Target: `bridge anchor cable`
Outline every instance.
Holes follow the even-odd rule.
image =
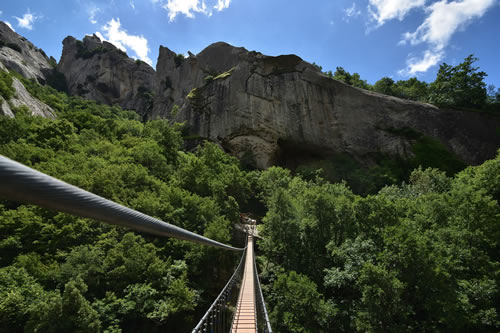
[[[0,155],[0,197],[10,200],[28,204],[34,204],[42,207],[83,217],[90,218],[159,236],[166,236],[226,249],[240,251],[244,249],[230,246],[205,237],[162,221],[119,204],[59,180]]]

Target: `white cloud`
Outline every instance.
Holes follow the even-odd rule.
[[[218,11],[222,11],[224,9],[228,8],[230,4],[231,0],[218,0],[216,5],[213,7]]]
[[[495,0],[466,0],[449,2],[442,0],[431,5],[425,10],[429,14],[423,23],[412,33],[408,32],[403,35],[403,41],[408,41],[413,45],[419,44],[424,42],[428,43],[438,50],[443,49],[448,43],[451,37],[459,28],[463,27],[474,19],[482,16],[495,2]]]
[[[29,9],[28,8],[28,12],[24,14],[22,18],[18,18],[20,17],[13,16],[18,22],[18,27],[24,28],[30,30],[34,29],[33,28],[33,24],[34,22],[38,17],[30,13]]]
[[[426,8],[427,17],[421,25],[413,32],[405,32],[399,44],[403,45],[408,42],[412,45],[424,43],[428,45],[427,49],[424,53],[423,57],[419,59],[412,57],[407,60],[407,68],[399,71],[399,75],[414,75],[420,72],[426,72],[429,68],[438,64],[444,57],[444,51],[454,33],[458,30],[464,27],[474,19],[479,18],[491,7],[495,4],[495,0],[465,0],[448,2],[447,0],[442,0],[433,4]]]
[[[208,14],[204,0],[201,1],[201,5],[199,0],[169,0],[161,6],[168,11],[169,20],[173,21],[178,14],[183,14],[189,18],[194,18],[194,12],[198,12]]]
[[[398,74],[402,76],[413,76],[419,73],[425,72],[431,67],[436,65],[443,59],[444,55],[444,51],[426,50],[422,58],[412,57],[407,60],[407,68],[398,71]]]
[[[424,6],[427,0],[369,0],[369,4],[368,9],[372,16],[375,21],[377,21],[377,25],[380,26],[384,24],[385,22],[396,18],[400,20],[403,20],[407,13],[411,11],[412,9],[422,7]]]
[[[133,9],[135,10],[135,5],[133,1],[134,0],[130,0],[130,4]]]
[[[355,16],[357,16],[361,14],[361,12],[360,10],[356,10],[356,3],[353,3],[353,5],[351,7],[344,10],[345,14],[350,17]]]
[[[349,22],[350,18],[356,17],[360,15],[361,15],[361,10],[360,10],[356,8],[356,3],[353,3],[351,7],[344,9],[344,12],[345,16],[343,19],[344,21]]]
[[[170,22],[174,21],[178,14],[182,14],[189,18],[194,18],[196,13],[200,13],[208,16],[212,16],[214,10],[219,11],[219,12],[229,7],[231,0],[151,0],[155,4],[159,3],[168,13],[169,20]]]
[[[105,39],[101,32],[95,32],[95,35],[102,41],[106,41],[106,37]]]
[[[9,27],[9,28],[15,32],[15,30],[11,24],[10,22],[6,21],[3,22]]]
[[[89,21],[93,24],[97,24],[96,15],[102,10],[96,6],[97,5],[91,4],[88,8],[87,12],[88,12],[89,17]]]
[[[0,10],[0,15],[4,14],[2,13],[4,12]]]
[[[116,19],[112,19],[103,26],[104,36],[100,33],[96,33],[97,36],[103,40],[106,40],[113,44],[120,49],[127,52],[126,48],[130,48],[140,60],[152,65],[152,60],[147,56],[150,51],[148,45],[148,41],[145,37],[136,35],[132,35],[128,34],[126,30],[121,27],[120,18]]]

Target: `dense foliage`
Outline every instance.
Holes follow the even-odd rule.
[[[500,252],[500,156],[479,166],[466,168],[447,154],[439,144],[409,129],[392,129],[394,134],[413,137],[415,158],[404,165],[380,163],[378,170],[364,171],[350,161],[332,161],[331,170],[338,178],[338,183],[327,182],[313,169],[303,169],[300,177],[283,168],[273,167],[265,171],[242,171],[237,161],[213,144],[205,143],[194,152],[182,151],[181,125],[171,125],[165,119],[141,123],[135,113],[68,96],[55,90],[21,78],[29,92],[55,109],[58,116],[55,120],[29,116],[24,109],[15,109],[16,119],[0,117],[0,153],[65,181],[163,220],[223,242],[239,245],[232,230],[240,210],[252,207],[263,215],[257,247],[258,263],[274,332],[497,332],[500,328],[499,312]],[[189,332],[229,277],[237,260],[236,254],[172,239],[162,239],[82,218],[7,201],[0,201],[0,332]],[[414,169],[405,183],[378,188],[408,176],[405,169],[420,165],[435,167]],[[361,192],[377,193],[365,196],[356,195],[342,179],[348,179]],[[6,88],[1,91],[9,94],[12,80],[8,74],[0,77]],[[265,207],[258,211],[258,199]]]
[[[160,239],[90,220],[2,200],[0,209],[0,332],[88,332],[153,331],[188,332],[228,279],[238,255],[171,239]],[[249,192],[249,183],[235,159],[223,153],[217,146],[207,143],[193,153],[180,153],[182,143],[180,129],[164,120],[152,121],[145,124],[138,121],[135,113],[68,96],[30,81],[22,80],[30,92],[53,107],[59,116],[56,120],[30,116],[22,110],[17,110],[15,119],[0,117],[0,154],[4,155],[53,176],[107,198],[168,222],[226,243],[232,242],[232,225],[238,219],[239,205],[245,202]]]
[[[263,255],[261,259],[267,296],[274,328],[279,332],[493,332],[499,331],[500,227],[500,155],[478,167],[469,167],[451,179],[437,169],[417,169],[411,173],[409,184],[385,187],[376,195],[362,197],[354,195],[344,183],[331,184],[319,178],[309,181],[292,176],[288,170],[274,167],[260,173],[257,182],[268,210],[260,230],[263,238],[259,245]]]
[[[358,73],[351,74],[342,67],[337,67],[335,72],[329,71],[324,73],[330,77],[344,82],[352,86],[406,99],[423,102],[428,102],[440,106],[444,106],[457,108],[476,109],[491,111],[500,111],[500,88],[497,89],[492,85],[487,88],[484,79],[487,75],[484,71],[479,71],[479,67],[473,66],[479,59],[470,54],[464,61],[456,66],[452,66],[445,63],[441,64],[436,76],[436,80],[429,84],[414,77],[406,80],[401,80],[395,81],[389,77],[383,77],[371,86],[366,80],[362,80]]]
[[[393,135],[403,137],[410,143],[413,157],[405,159],[380,153],[372,154],[368,156],[373,161],[373,165],[368,166],[362,164],[346,153],[335,154],[327,158],[302,162],[294,171],[299,174],[305,179],[312,180],[318,175],[333,183],[345,181],[352,191],[357,194],[375,194],[386,185],[398,184],[405,180],[407,180],[412,170],[420,166],[438,168],[450,176],[464,169],[466,165],[460,158],[452,153],[440,142],[410,128],[387,128],[383,130]]]

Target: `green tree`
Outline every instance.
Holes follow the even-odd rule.
[[[425,82],[419,80],[415,77],[405,80],[400,80],[396,82],[395,87],[395,96],[406,99],[423,102],[427,101],[429,92],[429,85]]]
[[[8,100],[15,95],[15,90],[12,85],[13,81],[13,80],[9,73],[2,70],[0,70],[0,96],[4,98],[2,99]]]
[[[371,87],[367,82],[366,80],[362,80],[359,74],[357,73],[353,73],[352,75],[342,67],[336,67],[336,71],[333,75],[331,71],[327,72],[327,75],[330,77],[343,82],[347,84],[352,86],[369,90]]]
[[[456,66],[452,66],[445,63],[441,64],[436,77],[435,81],[430,84],[430,94],[429,98],[430,102],[439,105],[444,105],[458,107],[467,107],[480,108],[486,104],[487,100],[487,91],[484,79],[487,75],[484,71],[479,71],[479,67],[473,67],[474,63],[479,60],[471,54],[465,58],[463,62]]]
[[[302,333],[325,332],[329,332],[328,321],[332,313],[332,306],[328,304],[317,290],[317,285],[305,276],[292,271],[287,273],[279,273],[277,279],[273,285],[271,294],[268,300],[273,306],[270,316],[273,330],[280,332]]]
[[[394,80],[388,77],[384,77],[379,80],[373,85],[373,90],[375,91],[383,94],[395,96],[396,95],[395,90],[396,89]]]
[[[70,281],[66,285],[62,297],[62,310],[61,317],[65,319],[61,321],[61,331],[82,332],[100,332],[101,327],[101,323],[97,312],[83,295],[87,290],[86,284],[79,278]]]

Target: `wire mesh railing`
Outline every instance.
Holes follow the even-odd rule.
[[[247,252],[247,246],[243,249],[227,245],[161,221],[157,219],[91,193],[47,175],[0,155],[0,198],[36,205],[46,208],[64,212],[83,217],[91,218],[112,224],[118,225],[160,236],[167,236],[230,250],[243,250],[243,254],[235,271],[221,292],[191,333],[226,333],[230,331],[234,313],[234,306],[236,302],[232,290],[242,279],[244,263]],[[257,272],[257,268],[254,256],[253,261],[255,280],[254,284],[256,300],[258,329],[259,332],[272,333]]]
[[[255,290],[256,302],[257,324],[257,332],[261,333],[272,333],[272,329],[270,323],[264,299],[260,282],[258,274],[257,266],[255,256],[254,257],[254,268]]]
[[[233,318],[234,310],[230,307],[234,307],[233,292],[233,288],[241,281],[246,254],[247,247],[246,245],[241,258],[235,271],[220,293],[193,330],[192,333],[225,333],[229,332]]]

